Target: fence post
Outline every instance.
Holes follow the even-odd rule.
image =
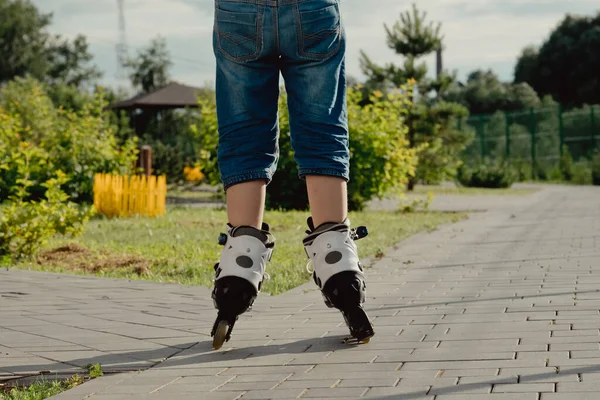
[[[140,162],[140,166],[143,170],[143,174],[146,176],[150,176],[152,172],[152,148],[148,145],[143,145],[140,150],[140,156],[139,154]]]
[[[506,154],[506,158],[509,159],[511,154],[511,150],[510,149],[511,145],[511,141],[510,128],[511,120],[510,113],[506,112],[505,114],[506,120],[506,150],[505,148]]]
[[[591,137],[592,143],[591,150],[593,156],[596,146],[595,128],[596,130],[595,122],[595,112],[594,105],[590,106],[591,129]]]
[[[537,177],[536,171],[537,173],[536,150],[536,122],[534,108],[530,108],[530,122],[531,144],[532,170],[532,178],[535,180]]]
[[[559,139],[560,137],[559,143],[560,141],[559,147],[560,145],[559,153],[562,158],[563,153],[563,149],[565,140],[564,135],[564,129],[563,112],[561,104],[558,104],[558,108],[559,128]]]
[[[479,116],[480,136],[481,155],[481,159],[482,163],[484,162],[485,158],[485,154],[486,150],[485,145],[485,130],[484,117],[485,116],[481,115]]]

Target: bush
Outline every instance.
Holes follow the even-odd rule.
[[[567,146],[563,146],[562,150],[563,152],[560,158],[559,163],[559,168],[561,175],[562,180],[568,181],[572,181],[575,173],[574,168],[574,163],[573,158]]]
[[[26,172],[33,183],[28,187],[30,200],[41,199],[47,189],[39,183],[50,180],[54,171],[62,170],[68,177],[62,188],[72,200],[79,202],[92,200],[93,196],[92,192],[94,175],[99,172],[121,174],[130,173],[137,153],[135,140],[128,140],[121,147],[115,135],[115,130],[104,111],[106,104],[100,91],[79,112],[55,107],[39,82],[30,78],[20,78],[9,83],[2,91],[0,99],[0,168],[0,201],[6,200],[10,196],[15,194],[18,177],[16,160],[23,159],[19,153],[23,144],[33,149]]]
[[[143,140],[143,143],[150,146],[152,150],[152,173],[156,175],[166,175],[168,182],[175,183],[183,181],[183,172],[188,160],[183,150],[180,146],[166,144],[159,140],[155,140],[145,136]]]
[[[473,132],[457,129],[459,119],[465,119],[468,115],[468,110],[463,106],[456,103],[440,102],[431,106],[425,105],[418,105],[414,107],[411,117],[413,129],[415,130],[414,145],[423,149],[418,153],[419,161],[416,176],[417,180],[426,184],[438,184],[446,180],[456,178],[458,169],[462,164],[460,155],[474,139]]]
[[[459,170],[458,179],[461,184],[467,187],[490,188],[510,188],[519,176],[508,164],[496,164],[484,163],[472,168],[464,166]]]
[[[83,224],[92,214],[92,210],[88,208],[83,208],[72,202],[68,202],[68,196],[61,190],[61,186],[68,182],[67,175],[59,171],[54,178],[50,179],[42,185],[45,189],[45,199],[35,202],[29,202],[24,199],[28,194],[27,188],[33,183],[26,178],[18,180],[21,185],[17,190],[17,195],[11,199],[11,203],[3,210],[3,214],[0,220],[0,258],[11,261],[32,256],[55,234],[69,235],[74,236],[80,234],[83,228]],[[26,161],[23,166],[27,165]]]
[[[218,123],[216,111],[216,104],[214,99],[201,99],[199,100],[200,112],[200,120],[191,126],[191,131],[194,136],[200,150],[196,165],[199,166],[208,184],[217,185],[221,182],[219,172],[217,155],[218,139]]]
[[[592,160],[592,167],[591,165],[592,173],[592,181],[593,185],[599,185],[600,187],[600,152],[597,152],[594,156]]]
[[[577,185],[591,185],[593,182],[593,174],[588,160],[584,160],[578,162],[573,165],[572,169],[572,173],[571,182]]]

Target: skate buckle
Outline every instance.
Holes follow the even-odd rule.
[[[314,271],[314,269],[313,260],[311,259],[310,258],[306,265],[306,269],[308,273],[312,275]]]
[[[351,230],[351,235],[353,240],[358,240],[367,237],[369,233],[367,227],[363,226],[358,227]]]

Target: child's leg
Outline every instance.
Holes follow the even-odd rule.
[[[351,229],[347,217],[347,187],[350,159],[348,117],[346,102],[345,41],[339,8],[339,0],[294,1],[292,6],[280,5],[280,46],[282,50],[282,72],[287,86],[291,139],[299,169],[300,176],[306,179],[312,216],[309,222],[309,232],[302,242],[314,269],[313,279],[320,289],[328,306],[338,308],[342,313],[353,337],[360,341],[368,341],[374,334],[372,326],[363,308],[366,296],[366,283],[355,240],[367,235],[366,229]]]
[[[216,0],[214,46],[217,64],[216,83],[216,95],[219,137],[218,158],[220,173],[227,195],[228,211],[227,232],[220,236],[219,242],[223,247],[219,262],[215,267],[215,282],[212,296],[218,313],[212,332],[214,348],[219,348],[228,340],[238,316],[245,312],[252,306],[260,291],[266,275],[266,266],[271,257],[274,241],[267,226],[262,223],[266,183],[271,179],[276,167],[278,158],[277,136],[278,130],[277,121],[279,86],[279,73],[274,25],[275,17],[273,13],[276,8],[261,1],[231,0]]]
[[[257,180],[242,183],[230,187],[226,192],[227,200],[227,211],[229,223],[233,226],[248,226],[260,229],[263,222],[264,208],[267,182],[263,180]]]
[[[346,220],[347,216],[347,185],[345,180],[338,177],[313,175],[311,176],[306,176],[306,180],[311,212],[314,225],[319,226],[324,223],[328,222],[335,223],[340,223]]]

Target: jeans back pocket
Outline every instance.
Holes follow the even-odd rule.
[[[215,26],[218,48],[225,56],[235,61],[249,61],[258,57],[260,53],[262,44],[261,30],[261,13],[255,4],[256,12],[236,11],[230,11],[221,8],[217,2],[215,21]],[[231,3],[230,8],[237,3]]]
[[[335,54],[341,46],[343,33],[342,29],[340,12],[337,4],[333,4],[320,9],[298,12],[299,28],[300,56],[312,59],[321,60],[328,58]]]

